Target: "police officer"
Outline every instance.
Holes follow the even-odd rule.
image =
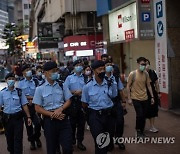
[[[113,83],[109,86],[108,82],[104,79],[105,75],[105,65],[103,61],[98,60],[94,62],[91,66],[93,70],[94,74],[93,80],[92,80],[84,86],[82,93],[82,102],[83,102],[88,105],[88,115],[89,113],[88,119],[88,123],[90,127],[90,130],[94,139],[95,145],[95,154],[106,154],[108,149],[107,150],[107,145],[104,145],[100,142],[104,140],[100,137],[102,136],[106,136],[108,142],[110,139],[110,135],[112,135],[112,131],[111,127],[114,125],[113,122],[112,110],[113,104],[111,98],[114,98],[117,94],[117,90],[116,86],[118,86],[114,83]]]
[[[84,111],[83,113],[82,106],[81,97],[83,86],[85,85],[83,73],[82,74],[83,69],[83,65],[82,60],[75,60],[73,64],[74,68],[74,72],[73,74],[68,76],[65,81],[65,85],[68,87],[71,92],[73,96],[72,98],[71,111],[70,117],[71,125],[73,133],[73,144],[76,144],[76,135],[77,137],[77,146],[80,150],[85,151],[86,149],[86,148],[82,143],[82,142],[84,139],[85,118]],[[77,136],[76,133],[76,128],[77,130]]]
[[[25,94],[28,101],[28,106],[32,120],[33,125],[29,126],[28,126],[26,122],[25,122],[27,130],[28,140],[29,142],[30,140],[30,148],[31,150],[35,150],[36,148],[36,144],[39,149],[42,145],[42,144],[39,138],[40,138],[41,134],[41,126],[40,119],[36,112],[35,111],[34,104],[32,104],[32,100],[35,92],[36,86],[38,86],[38,80],[33,78],[32,76],[32,72],[30,67],[31,66],[27,64],[22,67],[23,76],[25,77],[23,79],[19,81],[18,86],[24,93]],[[33,126],[34,124],[34,128]]]
[[[57,64],[54,62],[49,62],[45,63],[43,68],[45,72],[46,79],[44,83],[38,87],[37,87],[33,100],[34,105],[35,103],[35,107],[36,111],[44,116],[43,122],[44,124],[44,132],[46,139],[47,154],[55,154],[57,148],[59,144],[62,146],[63,153],[66,154],[71,154],[72,152],[72,131],[69,119],[64,113],[65,110],[69,107],[71,103],[70,99],[72,95],[66,86],[62,85],[60,86],[58,82],[56,82],[56,81],[58,77],[58,73]]]
[[[116,127],[112,128],[114,132],[113,133],[115,137],[122,137],[124,130],[124,116],[123,111],[125,107],[126,103],[123,91],[124,87],[119,77],[115,77],[113,74],[113,65],[111,60],[107,60],[105,63],[106,78],[111,82],[116,82],[117,87],[117,98],[116,96],[113,100],[114,104],[114,115],[113,113],[115,120],[115,126]],[[125,150],[125,145],[122,143],[116,143],[119,147],[119,149],[124,150]],[[114,148],[114,144],[112,143],[111,143],[108,150],[110,151]]]
[[[8,73],[5,78],[7,82],[8,87],[4,88],[0,93],[0,108],[3,104],[4,107],[3,112],[3,118],[5,129],[5,134],[7,142],[7,149],[10,153],[11,154],[22,154],[23,152],[23,146],[22,142],[23,138],[23,116],[22,107],[25,112],[27,117],[25,119],[30,127],[31,123],[31,119],[29,111],[27,105],[28,102],[23,92],[19,89],[15,88],[15,75],[12,73]]]

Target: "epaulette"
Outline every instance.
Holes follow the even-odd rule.
[[[44,79],[40,85],[39,83],[39,86],[43,85],[45,82],[45,81]]]
[[[93,78],[92,78],[88,81],[87,81],[86,85],[87,84],[92,81],[93,81]]]
[[[7,87],[6,87],[1,90],[1,91],[5,90]]]
[[[26,78],[22,78],[18,81],[21,81],[25,79]]]

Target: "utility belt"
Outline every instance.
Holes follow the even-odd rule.
[[[94,112],[98,114],[99,115],[112,115],[113,108],[111,107],[109,108],[97,110],[91,109],[89,107],[88,112],[90,114]]]
[[[22,118],[23,118],[23,111],[19,111],[19,112],[11,114],[3,113],[3,124],[6,125],[7,124],[9,120],[14,119],[18,120]]]

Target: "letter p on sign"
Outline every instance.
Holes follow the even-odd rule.
[[[162,1],[158,2],[156,4],[156,14],[157,18],[163,17],[163,6]]]

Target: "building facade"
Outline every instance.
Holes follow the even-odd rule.
[[[67,40],[75,40],[73,39],[68,39],[69,36],[71,36],[82,35],[88,36],[89,35],[94,35],[94,39],[95,38],[101,33],[102,35],[102,29],[98,28],[98,24],[100,28],[101,22],[101,18],[97,18],[96,13],[96,2],[95,0],[91,0],[91,3],[89,3],[89,0],[53,0],[55,1],[47,0],[35,0],[31,2],[33,2],[34,10],[33,9],[34,18],[33,29],[31,29],[31,34],[32,38],[34,38],[39,35],[38,34],[37,28],[38,23],[54,23],[58,24],[58,29],[57,27],[56,31],[59,35],[58,45],[58,51],[56,50],[57,48],[53,48],[49,49],[45,47],[42,49],[38,48],[44,53],[51,54],[53,51],[58,52],[60,59],[62,62],[64,59],[64,57],[72,60],[71,58],[76,55],[76,51],[74,51],[74,55],[70,57],[66,56],[67,55],[64,51],[64,47],[63,43],[64,39]],[[78,43],[76,42],[66,42],[69,43]],[[81,38],[78,39],[81,40]]]

